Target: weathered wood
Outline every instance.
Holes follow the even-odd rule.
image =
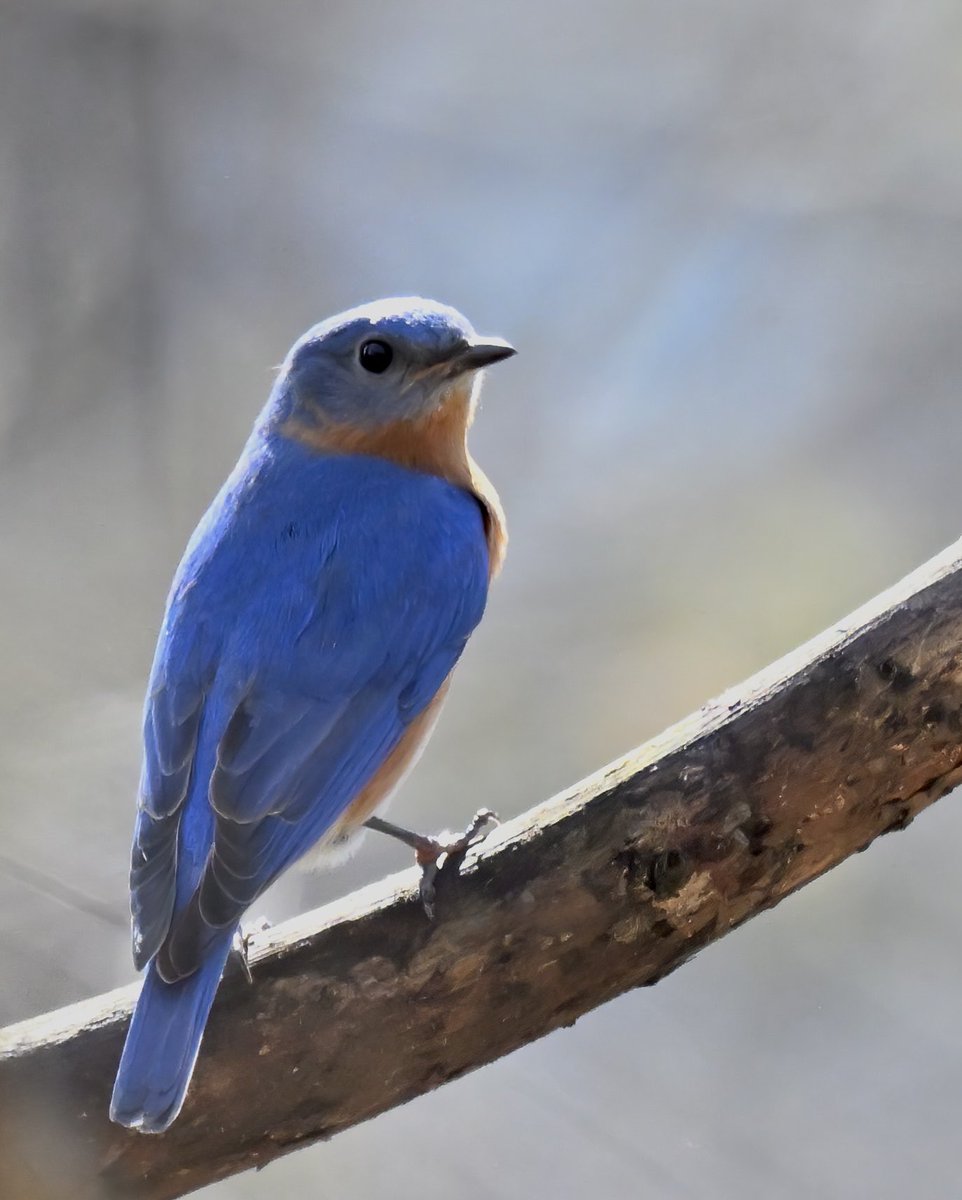
[[[899,829],[962,778],[962,542],[842,623],[584,783],[504,826],[440,882],[437,923],[428,924],[413,895],[413,871],[270,931],[254,940],[254,986],[229,978],[220,991],[186,1107],[170,1133],[151,1138],[114,1127],[106,1119],[108,1094],[135,989],[126,989],[8,1029],[0,1035],[1,1143],[25,1146],[11,1131],[14,1111],[27,1121],[57,1120],[61,1151],[70,1159],[70,1194],[171,1198],[353,1125],[542,1036],[627,989],[657,981],[706,945],[892,829]]]

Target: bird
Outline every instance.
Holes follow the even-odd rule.
[[[485,368],[516,353],[503,338],[481,337],[457,309],[418,296],[361,304],[311,327],[290,349],[237,463],[193,533],[172,582],[152,664],[144,707],[142,764],[130,868],[130,906],[134,963],[145,973],[118,1067],[110,1107],[112,1121],[148,1134],[169,1129],[184,1103],[213,999],[246,910],[286,869],[313,850],[323,853],[356,841],[365,823],[419,841],[377,817],[413,765],[433,730],[456,664],[484,611],[490,583],[501,568],[507,542],[504,512],[496,491],[469,452],[467,440]]]

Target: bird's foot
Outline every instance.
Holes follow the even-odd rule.
[[[481,809],[475,815],[471,822],[461,834],[445,831],[434,836],[418,834],[377,817],[370,818],[365,824],[368,828],[396,838],[414,849],[416,861],[421,869],[419,893],[423,908],[429,919],[433,921],[435,914],[435,883],[439,874],[450,862],[460,860],[469,848],[482,840],[492,827],[500,823],[497,815],[492,809]]]
[[[243,972],[249,984],[253,983],[249,956],[250,944],[254,936],[271,928],[272,922],[262,915],[251,923],[239,925],[233,936],[231,951],[231,958],[236,961]]]

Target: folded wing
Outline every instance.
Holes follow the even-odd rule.
[[[414,534],[403,541],[373,532],[339,529],[341,550],[323,559],[307,609],[298,600],[304,593],[302,567],[295,563],[286,566],[298,586],[288,595],[277,572],[270,588],[248,588],[240,620],[205,669],[198,669],[196,638],[185,658],[174,652],[159,657],[145,722],[145,761],[132,868],[135,956],[141,965],[157,955],[157,968],[168,983],[192,974],[203,960],[206,949],[288,866],[313,846],[344,812],[448,677],[483,611],[487,587],[487,558],[481,514],[470,495],[443,495],[444,511],[409,525]],[[177,622],[170,629],[171,646],[177,646]],[[259,630],[252,652],[250,628]]]

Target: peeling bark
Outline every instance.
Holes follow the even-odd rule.
[[[0,1032],[0,1144],[30,1158],[30,1145],[58,1146],[73,1197],[118,1195],[163,1200],[253,1166],[382,1112],[532,1041],[630,988],[654,983],[712,941],[890,831],[905,828],[915,814],[962,780],[962,548],[958,544],[824,635],[583,783],[503,827],[438,881],[438,922],[427,923],[415,898],[413,871],[258,936],[252,950],[254,985],[229,977],[220,990],[185,1110],[168,1134],[148,1138],[108,1124],[108,1097],[135,989],[125,989]],[[36,1129],[54,1124],[58,1137],[37,1139]],[[52,1178],[62,1171],[55,1158],[42,1164]]]

